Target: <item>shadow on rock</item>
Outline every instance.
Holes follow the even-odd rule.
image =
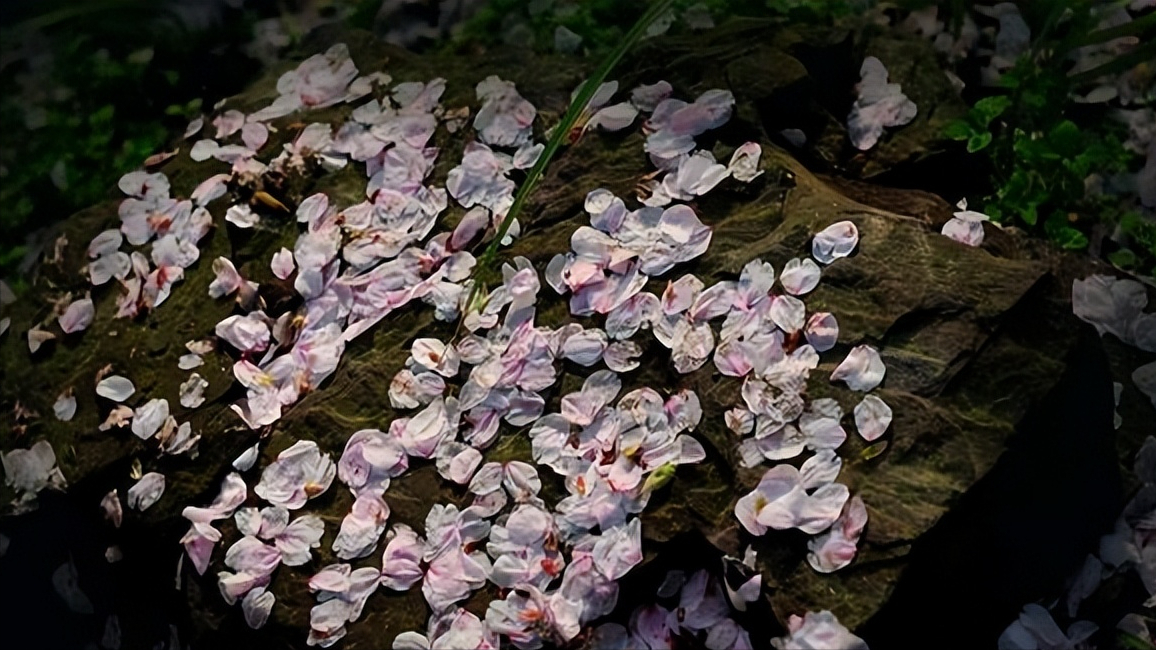
[[[1065,581],[1094,547],[1100,535],[1109,531],[1122,503],[1122,488],[1114,447],[1112,380],[1106,355],[1093,329],[1085,326],[1059,382],[1025,417],[998,463],[912,551],[910,565],[886,606],[858,631],[873,648],[909,647],[913,639],[934,640],[943,647],[969,648],[992,647],[1002,630],[1013,621],[1024,604],[1061,592]]]

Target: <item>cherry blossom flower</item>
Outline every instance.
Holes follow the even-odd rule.
[[[880,60],[870,55],[864,61],[860,69],[861,80],[856,88],[858,95],[847,120],[848,133],[853,145],[857,148],[864,151],[872,148],[883,134],[884,128],[902,126],[912,121],[918,112],[915,104],[902,93],[900,84],[888,83],[888,72]]]
[[[672,94],[673,90],[672,86],[667,82],[661,80],[653,84],[644,84],[637,87],[631,91],[631,102],[640,112],[653,112],[659,103],[666,99]]]
[[[260,586],[249,591],[242,600],[242,610],[247,624],[253,629],[259,629],[265,625],[275,602],[275,595]]]
[[[321,108],[345,101],[350,84],[357,76],[358,72],[346,45],[340,43],[332,46],[323,54],[316,54],[301,62],[296,69],[284,73],[277,81],[278,98],[271,105],[248,116],[250,122],[262,122],[289,114],[303,108]]]
[[[103,379],[97,384],[96,389],[97,395],[118,403],[126,400],[134,394],[135,388],[130,380],[124,377],[117,375],[113,375]]]
[[[442,611],[454,603],[464,599],[484,584],[490,572],[490,562],[484,553],[466,551],[489,534],[489,526],[476,512],[469,509],[459,512],[455,506],[434,505],[425,521],[428,541],[422,539],[405,526],[395,526],[383,557],[382,583],[391,589],[405,590],[421,579],[423,595],[434,611]]]
[[[12,488],[18,495],[13,502],[17,513],[35,508],[36,494],[46,488],[62,490],[66,487],[66,480],[58,467],[55,454],[50,443],[44,440],[40,440],[27,449],[14,449],[4,454],[0,454],[0,460],[5,476],[5,485]]]
[[[838,259],[850,255],[858,244],[859,238],[858,229],[852,221],[841,221],[829,226],[815,235],[812,241],[812,255],[819,262],[823,264],[829,264]]]
[[[254,490],[259,496],[276,505],[292,510],[300,509],[307,500],[318,496],[327,490],[336,474],[336,467],[328,455],[321,452],[314,441],[298,441],[278,455],[277,459],[263,470],[261,478]]]
[[[801,259],[793,258],[787,262],[780,274],[779,278],[785,290],[793,296],[798,296],[808,293],[818,286],[821,274],[821,269],[815,262],[808,258]]]
[[[868,395],[854,408],[854,415],[857,429],[862,437],[869,442],[876,440],[885,433],[892,420],[892,409],[881,399],[874,395]]]
[[[951,220],[945,223],[941,231],[943,235],[966,245],[975,247],[982,244],[984,237],[983,222],[989,220],[988,216],[978,212],[967,210],[967,203],[964,199],[958,206],[961,211],[955,213]]]
[[[405,409],[411,409],[427,404],[437,397],[444,395],[446,387],[443,377],[434,372],[421,372],[415,373],[408,368],[402,368],[390,383],[389,393],[390,403],[394,408]]]
[[[231,261],[224,257],[219,257],[213,261],[212,269],[216,277],[210,284],[208,290],[209,296],[214,299],[220,298],[238,292],[238,302],[247,303],[256,293],[259,286],[255,283],[247,281],[240,275]]]
[[[127,491],[127,502],[129,507],[142,511],[146,510],[159,500],[165,490],[165,475],[155,472],[148,472]]]
[[[648,153],[653,164],[661,170],[668,171],[675,169],[683,156],[691,152],[695,145],[694,138],[708,130],[720,127],[730,119],[734,104],[734,96],[728,91],[715,89],[706,91],[691,103],[669,97],[656,105],[644,128],[649,134],[644,149]]]
[[[839,330],[836,318],[832,314],[825,312],[815,312],[808,318],[804,331],[807,341],[817,352],[825,352],[833,348],[837,342]]]
[[[228,183],[232,178],[232,174],[216,174],[198,184],[189,197],[197,207],[202,207],[226,194],[228,190]]]
[[[756,142],[747,142],[736,149],[727,167],[730,176],[741,182],[748,183],[763,173],[758,167],[762,151],[760,145]]]
[[[583,110],[576,123],[576,130],[579,135],[589,129],[598,128],[608,131],[617,131],[626,128],[632,124],[639,112],[638,108],[629,102],[608,105],[611,99],[618,89],[618,82],[613,80],[602,83],[589,100]],[[585,84],[581,84],[571,92],[571,101],[575,100]],[[570,137],[574,139],[574,133]]]
[[[226,212],[225,220],[239,228],[246,229],[252,228],[260,222],[260,218],[248,205],[242,204],[237,204],[229,208]]]
[[[263,313],[259,312],[255,314],[229,316],[216,325],[215,332],[217,336],[242,352],[258,352],[264,350],[268,347],[270,339],[270,330]]]
[[[87,329],[92,322],[95,314],[95,308],[93,302],[90,298],[86,297],[70,303],[63,313],[59,317],[59,323],[61,328],[66,334],[70,334]]]
[[[791,615],[788,620],[788,636],[771,639],[771,645],[778,650],[868,650],[867,644],[844,627],[831,612],[825,610],[818,612],[808,612],[802,617]]]

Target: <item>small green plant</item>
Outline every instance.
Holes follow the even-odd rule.
[[[1113,263],[1139,269],[1156,261],[1156,227],[1126,210],[1121,197],[1088,193],[1085,182],[1094,173],[1106,178],[1139,165],[1139,156],[1125,149],[1120,136],[1123,129],[1092,108],[1074,112],[1072,93],[1083,76],[1068,76],[1066,67],[1071,49],[1119,37],[1121,29],[1094,31],[1098,18],[1089,2],[1045,3],[1036,14],[1035,35],[1030,51],[1020,57],[1013,68],[1004,73],[997,93],[978,99],[965,116],[947,125],[944,136],[964,143],[968,153],[985,156],[990,166],[992,192],[976,204],[995,221],[1020,226],[1048,237],[1064,248],[1074,250],[1087,249],[1092,231],[1118,227],[1128,235],[1137,250],[1111,252]],[[1104,74],[1130,62],[1134,57],[1130,52],[1096,68]],[[1124,26],[1134,32],[1134,23]]]

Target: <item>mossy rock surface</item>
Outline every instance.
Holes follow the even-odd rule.
[[[867,177],[937,148],[939,124],[961,108],[924,42],[886,40],[867,30],[794,33],[760,22],[727,25],[701,38],[650,40],[618,68],[622,88],[667,78],[680,98],[727,87],[738,99],[733,121],[700,141],[721,157],[749,139],[763,144],[763,175],[747,186],[728,181],[693,206],[715,233],[706,255],[652,282],[651,291],[687,272],[709,284],[736,277],[743,264],[759,256],[779,269],[790,258],[808,255],[811,234],[834,222],[850,219],[862,234],[857,253],[826,268],[819,288],[806,298],[808,309],[834,312],[840,324],[840,343],[812,375],[810,394],[836,398],[848,413],[861,397],[826,379],[852,346],[867,342],[879,348],[889,369],[880,394],[896,412],[885,451],[870,458],[848,414],[841,477],[866,502],[871,519],[856,563],[835,575],[819,575],[806,566],[806,537],[784,531],[751,540],[733,517],[733,503],[756,484],[766,467],[742,470],[721,414],[739,401],[739,381],[719,375],[711,363],[689,376],[672,372],[668,352],[643,332],[644,365],[624,376],[625,389],[648,385],[664,393],[691,387],[701,398],[706,416],[695,434],[708,450],[704,464],[682,468],[642,517],[647,563],[623,584],[622,612],[628,612],[659,567],[681,562],[706,563],[712,553],[738,554],[749,542],[758,548],[768,606],[779,622],[807,610],[831,609],[849,628],[878,629],[892,616],[887,607],[916,555],[951,551],[932,531],[989,473],[1017,438],[1047,447],[1025,432],[1062,383],[1072,350],[1088,348],[1069,304],[1071,280],[1097,270],[1090,261],[1060,254],[992,227],[983,248],[961,246],[938,233],[953,209],[937,196],[817,175],[776,142],[785,101],[814,114],[815,155],[842,162],[820,167]],[[70,486],[67,500],[90,521],[91,538],[57,543],[81,565],[81,584],[109,542],[123,545],[126,562],[98,570],[119,586],[101,605],[121,614],[128,647],[150,646],[160,620],[178,623],[198,646],[303,647],[313,598],[306,588],[307,577],[335,559],[329,548],[353,497],[338,483],[302,511],[323,517],[327,533],[309,566],[277,569],[271,589],[278,600],[266,630],[247,631],[237,608],[226,608],[214,586],[223,551],[202,580],[185,568],[177,593],[170,582],[181,552],[182,507],[210,502],[234,458],[257,439],[227,406],[241,396],[227,353],[215,352],[196,370],[209,381],[206,404],[190,412],[178,406],[178,387],[190,374],[176,369],[186,341],[211,336],[215,324],[235,309],[229,300],[209,300],[210,261],[228,256],[271,302],[289,299],[291,288],[272,277],[267,261],[283,245],[291,246],[297,226],[288,215],[266,212],[257,231],[242,234],[224,223],[225,198],[210,205],[217,227],[201,244],[201,257],[160,308],[134,321],[114,320],[116,291],[108,286],[92,290],[98,317],[85,333],[62,337],[30,356],[24,333],[51,315],[48,299],[67,291],[84,292],[84,247],[96,233],[119,223],[111,200],[76,215],[59,226],[69,243],[59,264],[43,265],[31,291],[9,308],[13,327],[0,341],[3,408],[23,404],[40,413],[20,439],[4,431],[4,451],[44,437],[52,442]],[[396,312],[348,346],[336,375],[293,407],[271,428],[257,467],[244,475],[250,487],[277,453],[299,439],[314,440],[336,460],[350,434],[361,428],[386,428],[394,417],[386,392],[416,336],[451,337],[454,329],[420,305]],[[386,70],[396,82],[446,77],[445,107],[476,106],[474,84],[492,73],[511,80],[538,109],[537,136],[556,121],[591,66],[581,60],[504,51],[478,56],[418,56],[375,42],[367,33],[314,33],[306,54],[346,41],[361,72]],[[587,219],[581,207],[587,191],[605,186],[624,198],[650,169],[637,130],[621,134],[588,134],[553,161],[523,217],[523,235],[503,255],[528,257],[540,271]],[[906,61],[889,67],[922,111],[915,124],[889,133],[874,152],[848,159],[838,100],[854,80],[864,52]],[[107,364],[136,383],[131,405],[161,396],[202,435],[197,458],[162,458],[127,431],[97,431],[110,405],[94,395],[94,375]],[[1082,383],[1095,429],[1056,437],[1076,472],[1110,472],[1128,464],[1154,417],[1151,405],[1128,382],[1121,407],[1126,426],[1114,434],[1102,398],[1112,386],[1088,372]],[[371,599],[341,647],[383,648],[402,630],[423,629],[428,612],[418,589],[401,595],[382,589]],[[418,463],[386,493],[393,522],[420,527],[432,503],[466,502],[465,490],[442,481],[430,463]],[[133,459],[168,478],[164,497],[146,513],[129,512],[120,532],[99,524],[98,502],[109,489],[129,487]],[[340,207],[362,201],[363,171],[357,163],[334,175],[289,179],[280,198],[289,206],[320,190]],[[225,165],[191,162],[185,152],[164,166],[177,196]],[[1088,530],[1110,524],[1121,504],[1118,491],[1067,513]],[[441,151],[432,184],[441,185],[473,131],[452,135],[440,128],[435,142]],[[339,121],[352,109],[339,107],[273,121],[280,128],[263,151],[277,152],[297,121]],[[1028,599],[1048,595],[1081,560],[1065,557],[1042,569],[1046,578],[1021,589]],[[278,70],[226,105],[248,112],[271,103]],[[524,431],[508,430],[486,458],[530,457]],[[545,287],[540,296],[539,323],[555,325],[567,319],[565,302]],[[75,419],[65,424],[50,417],[55,396],[71,385],[80,404]],[[1144,359],[1107,341],[1114,377],[1124,377]],[[564,377],[547,397],[549,409],[589,371],[567,364]],[[464,211],[451,206],[440,222],[449,228]],[[226,546],[238,537],[231,521],[221,522]],[[998,616],[1009,622],[1016,614],[999,597]],[[820,70],[840,73],[838,90]],[[770,633],[778,626],[766,619],[755,626]],[[468,604],[480,613],[486,601],[481,595]],[[379,564],[379,552],[355,565]],[[139,591],[126,584],[148,574]],[[1107,445],[1110,454],[1080,453]]]

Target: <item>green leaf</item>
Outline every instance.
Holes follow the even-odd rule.
[[[493,239],[481,255],[475,268],[475,277],[482,278],[493,268],[500,243],[544,173],[546,167],[561,146],[569,137],[572,129],[598,88],[630,48],[642,39],[648,28],[655,20],[669,12],[675,0],[655,0],[622,39],[618,41],[617,47],[604,58],[591,77],[587,79],[571,102],[568,109],[554,129],[542,152],[518,188],[513,201]],[[465,304],[472,305],[484,283],[480,281],[475,281]]]
[[[975,132],[972,125],[967,120],[955,120],[947,125],[944,130],[944,136],[953,140],[961,141],[970,139]]]
[[[1138,258],[1135,253],[1128,249],[1123,248],[1108,255],[1108,260],[1114,265],[1122,269],[1128,270],[1134,268],[1138,262]]]
[[[1012,101],[1008,96],[1001,95],[979,99],[970,112],[977,123],[985,127],[989,125],[991,121],[1002,114],[1011,105]]]
[[[991,142],[993,137],[990,132],[983,132],[971,136],[968,140],[967,145],[967,149],[969,153],[974,153],[987,147]]]
[[[1074,250],[1080,250],[1086,248],[1088,244],[1088,239],[1083,233],[1070,225],[1064,212],[1057,210],[1045,222],[1045,231],[1053,240],[1065,249]]]

